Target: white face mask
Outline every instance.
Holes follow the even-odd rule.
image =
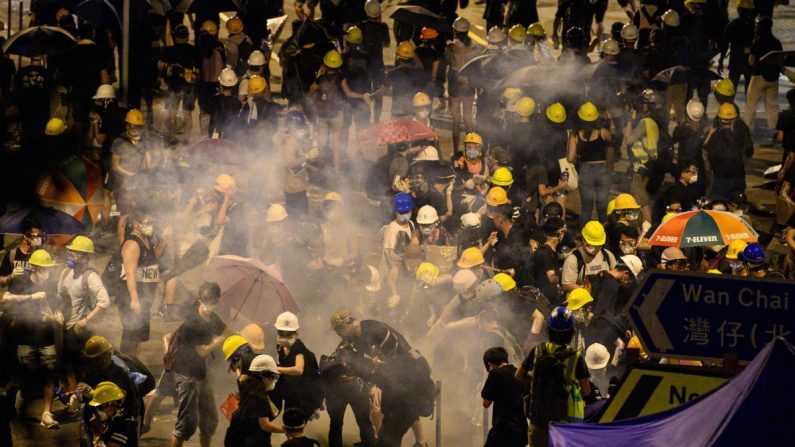
[[[422,109],[424,110],[419,111],[418,116],[422,119],[426,119],[429,117],[430,113],[430,111],[426,109]]]
[[[466,152],[466,157],[471,160],[473,160],[477,159],[480,155],[480,151],[477,149],[467,149]]]
[[[278,379],[263,379],[266,385],[266,390],[269,391],[273,391],[275,388]]]
[[[434,229],[433,227],[421,227],[420,230],[422,236],[427,237],[425,238],[430,237],[433,235]]]
[[[277,337],[277,343],[279,346],[286,347],[290,347],[296,342],[297,338],[296,336],[291,336],[289,337]]]
[[[397,221],[402,224],[406,223],[410,220],[411,216],[411,212],[407,212],[409,213],[398,214],[397,217]]]
[[[149,225],[141,225],[139,229],[142,234],[147,237],[152,236],[152,235],[154,231],[153,226]]]
[[[32,238],[29,243],[32,248],[36,248],[41,247],[42,243],[42,238],[38,237],[34,238]]]
[[[625,255],[629,255],[634,254],[636,250],[636,246],[632,244],[630,244],[620,243],[620,248],[623,254]]]
[[[695,184],[698,180],[698,174],[694,174],[696,175],[692,175],[689,181],[689,184]]]

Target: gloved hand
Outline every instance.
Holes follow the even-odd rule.
[[[395,186],[397,191],[409,194],[411,191],[411,187],[410,182],[406,179],[402,179],[398,181],[397,181]]]

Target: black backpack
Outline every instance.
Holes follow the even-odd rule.
[[[546,427],[550,422],[565,421],[567,417],[569,392],[566,388],[576,362],[576,358],[567,365],[566,360],[577,353],[569,348],[553,352],[548,352],[545,344],[536,348],[542,351],[537,352],[533,372],[530,407],[530,419],[533,425],[539,427]]]

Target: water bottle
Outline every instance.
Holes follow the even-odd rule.
[[[562,170],[560,177],[560,181],[563,183],[568,183],[569,177],[569,172],[567,167],[563,172]]]

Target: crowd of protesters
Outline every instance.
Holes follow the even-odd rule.
[[[623,311],[646,271],[652,268],[736,276],[789,278],[795,261],[795,88],[786,93],[787,109],[779,113],[778,85],[782,64],[766,54],[784,49],[773,33],[773,2],[739,0],[733,20],[725,3],[709,0],[619,2],[628,17],[602,33],[607,2],[560,1],[549,35],[533,2],[486,2],[487,46],[474,41],[468,20],[455,14],[467,2],[414,2],[445,19],[435,28],[396,21],[391,34],[378,1],[295,2],[289,36],[275,55],[267,21],[285,13],[276,2],[248,2],[242,7],[197,0],[189,15],[172,12],[164,16],[133,7],[127,104],[121,107],[115,87],[117,36],[86,23],[66,7],[34,7],[32,24],[59,26],[76,36],[76,44],[65,52],[36,55],[18,69],[7,55],[0,67],[3,131],[1,209],[34,205],[39,176],[81,158],[100,167],[104,203],[92,230],[63,242],[45,233],[46,223],[30,219],[20,225],[22,239],[6,249],[0,268],[0,285],[4,287],[0,325],[0,446],[14,445],[10,430],[18,390],[24,400],[43,393],[42,427],[79,422],[82,446],[137,446],[165,397],[173,396],[178,408],[170,445],[181,446],[198,431],[201,446],[209,446],[221,423],[210,363],[221,352],[236,390],[221,406],[229,422],[222,442],[227,446],[268,446],[285,435],[285,446],[320,445],[303,434],[306,424],[328,411],[327,445],[341,447],[346,407],[352,406],[361,446],[398,446],[410,430],[417,446],[427,445],[421,420],[433,414],[439,378],[456,383],[467,406],[495,407],[488,446],[545,446],[549,422],[588,420],[611,391],[609,377],[622,375],[628,348],[640,346]],[[681,248],[656,245],[650,236],[667,221],[694,209],[731,212],[754,235],[746,178],[753,153],[758,101],[764,100],[764,144],[780,144],[784,152],[776,180],[778,231],[782,254],[775,260],[758,241]],[[226,311],[222,285],[195,279],[208,262],[224,254],[261,261],[300,303],[302,321],[330,321],[330,326],[305,333],[295,312],[278,313],[268,320]],[[420,138],[391,139],[375,162],[364,161],[369,150],[357,136],[372,128],[388,134],[388,124],[430,131]],[[154,317],[180,324],[164,338],[162,365],[143,365],[141,345],[152,340]],[[333,351],[319,357],[308,347],[323,343],[305,336],[336,333],[341,340]],[[210,139],[218,150],[197,163],[193,147]],[[728,53],[728,77],[711,79],[710,60],[717,55],[721,72]],[[451,139],[441,138],[440,117],[450,113]],[[274,57],[282,67],[277,89],[269,67]],[[161,99],[167,111],[160,126],[153,104]],[[119,345],[111,344],[108,325],[122,329]],[[103,269],[95,269],[98,255],[111,255]],[[746,103],[735,101],[742,77]],[[222,24],[218,12],[240,10]],[[395,60],[386,60],[383,49],[395,46]],[[277,337],[271,345],[264,334],[273,328]],[[537,75],[513,76],[529,67]]]

